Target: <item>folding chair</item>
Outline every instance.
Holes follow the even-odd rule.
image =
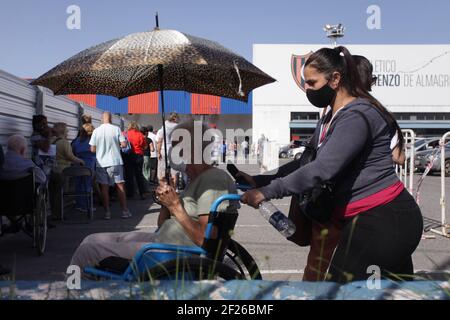
[[[81,166],[73,166],[67,168],[63,170],[62,174],[61,191],[61,220],[64,221],[64,201],[65,197],[84,197],[88,204],[88,209],[87,211],[88,219],[93,220],[93,187],[91,186],[83,192],[77,193],[76,189],[72,193],[69,183],[75,178],[82,179],[82,180],[91,178],[90,179],[92,182],[93,175],[93,171],[89,167]],[[81,184],[85,185],[84,183]]]

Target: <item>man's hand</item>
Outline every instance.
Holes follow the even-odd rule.
[[[265,200],[266,200],[264,195],[257,189],[253,189],[248,191],[243,194],[241,198],[241,202],[248,205],[254,207],[252,208],[258,209],[259,204]]]
[[[159,186],[155,191],[158,198],[161,204],[168,208],[172,215],[176,209],[178,209],[181,205],[180,198],[173,187],[169,185],[165,181],[161,181]]]

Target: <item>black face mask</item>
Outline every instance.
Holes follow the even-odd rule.
[[[316,106],[318,108],[325,108],[328,106],[332,105],[336,96],[337,92],[333,89],[327,84],[326,84],[321,88],[316,90],[308,89],[306,90],[306,94],[308,99],[312,105]]]

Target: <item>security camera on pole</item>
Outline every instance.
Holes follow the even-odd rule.
[[[332,39],[333,43],[333,46],[336,47],[337,45],[337,39],[340,38],[344,37],[344,35],[345,27],[340,23],[336,25],[334,25],[326,24],[323,29],[326,33],[328,38]]]

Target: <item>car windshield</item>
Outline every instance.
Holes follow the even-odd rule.
[[[430,139],[419,139],[421,140],[415,141],[414,146],[416,148],[424,144],[428,141],[430,141]]]

